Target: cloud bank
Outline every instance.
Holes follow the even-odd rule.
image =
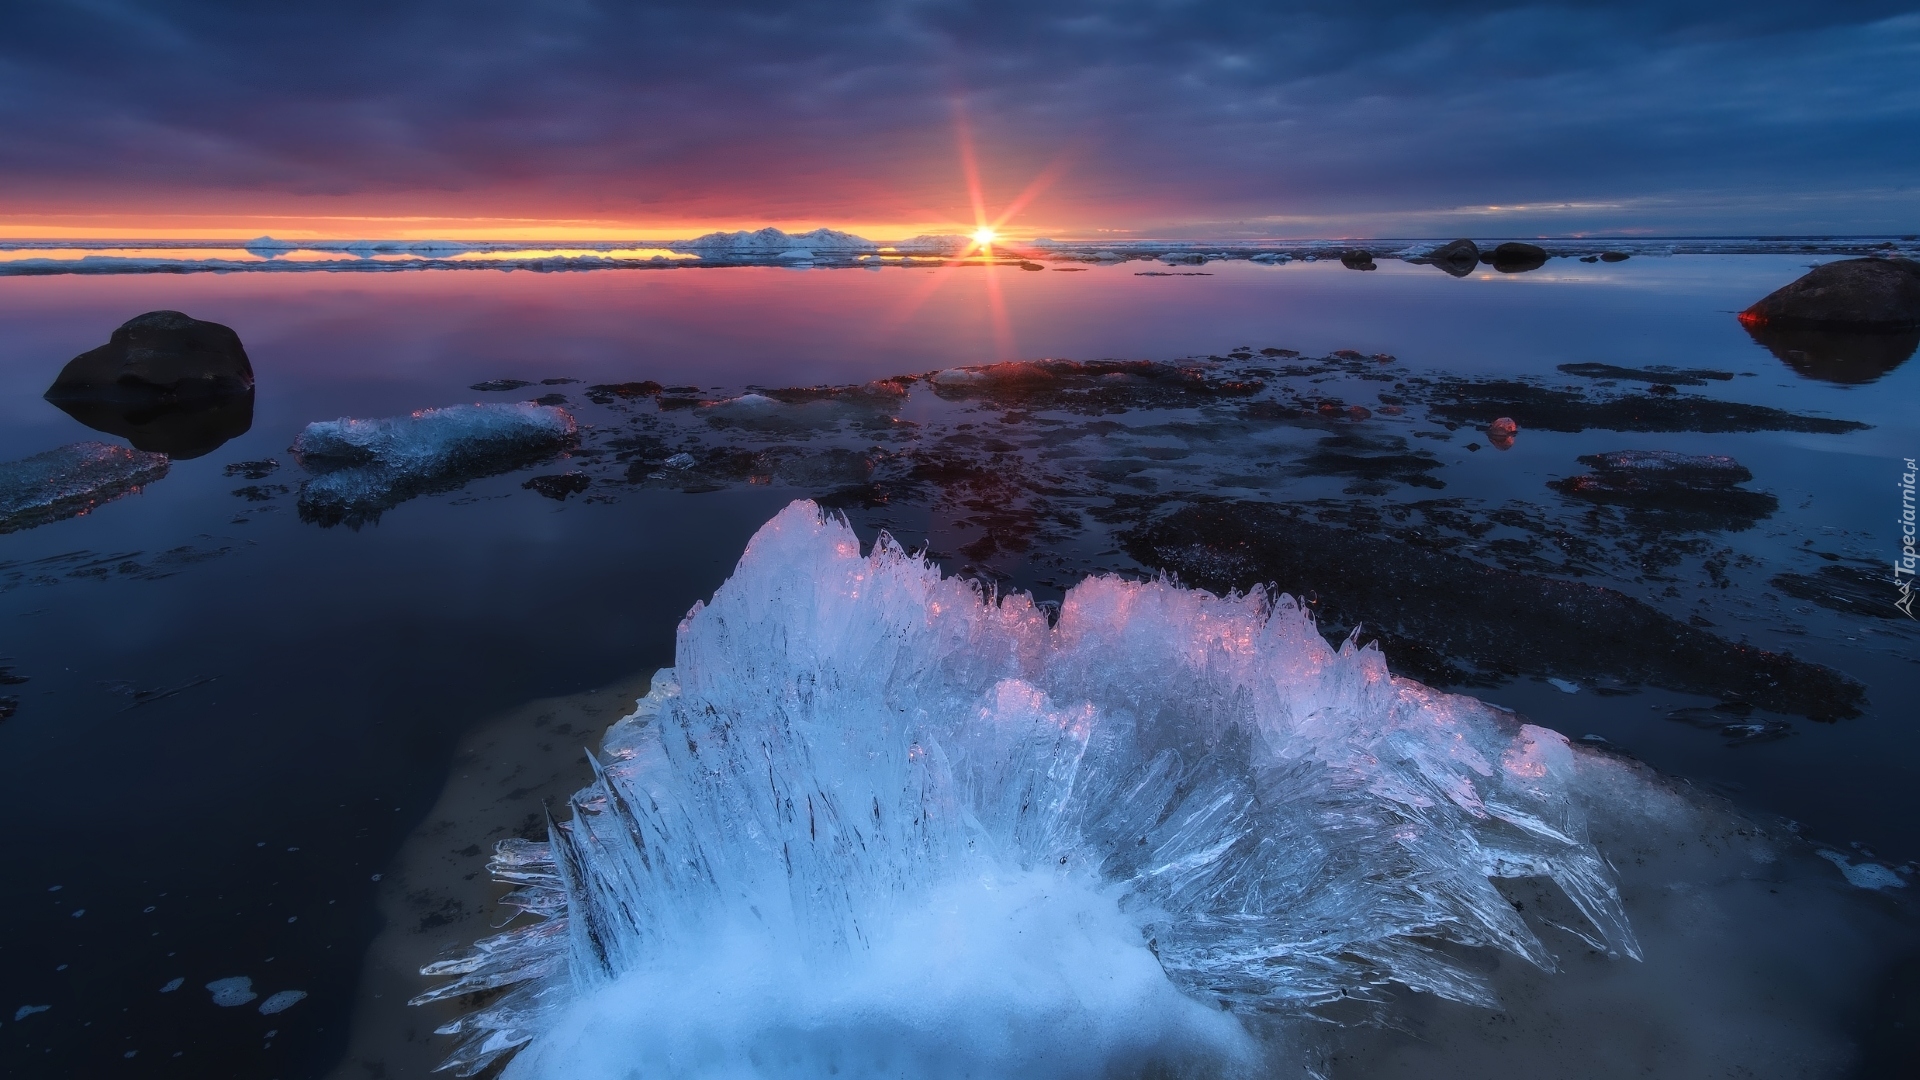
[[[1339,0],[1270,3],[879,0],[848,3],[366,2],[272,5],[186,0],[77,0],[10,7],[0,29],[0,223],[77,216],[221,215],[495,217],[626,223],[934,224],[972,219],[956,133],[963,119],[977,153],[989,211],[1005,205],[1050,167],[1057,176],[1010,225],[1082,235],[1107,227],[1141,235],[1419,235],[1582,232],[1876,232],[1920,227],[1920,16],[1884,0],[1822,6],[1782,0],[1530,4]]]

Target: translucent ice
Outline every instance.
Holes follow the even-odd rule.
[[[242,976],[217,979],[204,987],[211,993],[213,1005],[223,1007],[236,1007],[254,1000],[259,996],[252,990],[251,978]]]
[[[308,996],[305,991],[290,990],[276,992],[267,998],[259,1007],[259,1012],[265,1015],[272,1015],[282,1012],[296,1004]]]
[[[0,534],[85,514],[98,505],[139,489],[141,485],[165,476],[170,463],[166,455],[95,442],[80,442],[0,465]]]
[[[1848,882],[1857,887],[1872,890],[1906,887],[1906,882],[1896,873],[1877,863],[1865,861],[1853,863],[1843,854],[1830,850],[1820,850],[1818,854],[1836,866]]]
[[[1055,622],[1025,596],[991,597],[881,538],[867,557],[848,525],[801,501],[756,534],[732,578],[680,625],[676,665],[606,738],[595,776],[545,843],[504,842],[492,866],[533,921],[425,972],[456,977],[419,1001],[515,985],[486,1008],[441,1029],[465,1037],[447,1064],[467,1074],[524,1044],[509,1076],[921,1075],[1092,1076],[1189,1064],[1223,1075],[1257,1066],[1252,1030],[1339,1000],[1378,1000],[1386,983],[1493,1006],[1486,982],[1439,943],[1498,948],[1550,970],[1553,959],[1492,881],[1519,876],[1552,880],[1583,916],[1595,947],[1637,956],[1608,868],[1588,842],[1571,789],[1576,753],[1560,735],[1389,674],[1377,650],[1329,647],[1291,598],[1217,597],[1168,583],[1089,578],[1067,593]]]
[[[382,511],[415,496],[437,490],[448,490],[474,478],[491,475],[542,459],[572,443],[578,430],[574,418],[561,408],[526,403],[480,404],[421,410],[404,417],[373,419],[343,419],[309,424],[296,439],[293,448],[303,467],[316,474],[302,485],[298,506],[303,519],[329,524],[375,520]]]

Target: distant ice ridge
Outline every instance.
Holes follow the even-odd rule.
[[[1574,792],[1575,752],[1561,736],[1475,702],[1391,676],[1375,648],[1330,648],[1291,598],[1219,597],[1167,583],[1088,578],[1066,594],[1055,624],[1027,596],[992,597],[880,537],[867,557],[846,522],[797,501],[758,531],[729,581],[680,625],[676,664],[606,737],[594,784],[572,798],[573,820],[549,825],[549,843],[503,842],[491,866],[533,921],[424,972],[457,977],[418,1002],[520,984],[486,1008],[440,1030],[465,1037],[446,1064],[466,1076],[521,1045],[508,1077],[741,1076],[1106,1076],[1192,1068],[1216,1076],[1263,1070],[1277,1024],[1339,999],[1377,1000],[1388,982],[1483,1006],[1496,1004],[1482,977],[1430,946],[1437,940],[1501,949],[1548,969],[1553,960],[1492,881],[1506,876],[1551,878],[1590,922],[1581,932],[1597,949],[1639,955],[1608,868],[1587,840]]]
[[[0,463],[0,533],[11,532],[85,514],[97,506],[165,476],[170,464],[168,456],[91,441],[70,444],[14,462]]]
[[[293,450],[304,468],[316,474],[302,485],[298,508],[304,520],[355,525],[376,519],[382,511],[406,499],[435,490],[447,490],[472,479],[501,472],[540,460],[571,444],[578,433],[575,419],[563,409],[524,402],[508,404],[476,404],[421,410],[404,417],[373,419],[344,419],[311,423],[295,439]]]
[[[797,234],[789,234],[778,228],[768,227],[754,231],[714,232],[674,245],[700,250],[718,250],[775,254],[804,249],[817,249],[829,251],[874,251],[879,246],[874,242],[846,232],[823,228]]]

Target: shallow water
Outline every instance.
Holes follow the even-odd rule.
[[[671,661],[674,625],[726,576],[751,532],[793,497],[825,493],[775,468],[693,484],[636,476],[612,441],[641,431],[677,447],[964,447],[985,470],[1006,465],[954,438],[1044,427],[1089,441],[1048,467],[1090,476],[1104,453],[1155,464],[1040,500],[1023,480],[1013,497],[1080,521],[982,547],[982,515],[935,478],[926,497],[849,507],[867,539],[879,523],[961,568],[1048,596],[1090,568],[1141,572],[1084,511],[1119,493],[1219,493],[1340,510],[1460,497],[1471,514],[1522,502],[1538,507],[1527,565],[1550,576],[1555,519],[1577,540],[1583,511],[1544,486],[1581,470],[1577,456],[1625,448],[1733,455],[1779,508],[1748,530],[1691,530],[1699,545],[1662,576],[1635,571],[1623,542],[1588,560],[1584,576],[1682,619],[1698,613],[1718,635],[1829,666],[1865,685],[1861,715],[1829,724],[1779,713],[1787,737],[1741,744],[1666,716],[1714,698],[1654,688],[1623,696],[1563,692],[1529,672],[1475,692],[1573,736],[1596,734],[1658,768],[1725,794],[1758,818],[1789,817],[1816,841],[1896,867],[1918,857],[1911,804],[1916,742],[1905,697],[1920,652],[1912,625],[1769,595],[1773,575],[1894,557],[1901,459],[1920,452],[1913,363],[1853,383],[1804,376],[1750,340],[1730,314],[1800,273],[1805,260],[1771,256],[1685,256],[1452,279],[1428,266],[1208,263],[1191,276],[1141,277],[1142,263],[1030,274],[1012,267],[940,269],[234,275],[0,278],[0,461],[99,436],[39,398],[62,364],[138,312],[168,307],[234,327],[252,356],[259,387],[249,431],[90,514],[0,537],[0,665],[29,680],[0,690],[20,703],[0,728],[0,786],[17,845],[1,896],[0,984],[43,1013],[0,1016],[0,1058],[17,1074],[318,1076],[340,1055],[381,871],[439,793],[453,745],[475,723],[528,699],[595,687]],[[1524,426],[1512,450],[1465,449],[1483,434],[1397,417],[1280,424],[1257,446],[1201,449],[1192,425],[1230,430],[1218,408],[1143,409],[1092,417],[941,397],[917,383],[897,409],[794,423],[640,402],[589,403],[584,385],[648,379],[718,402],[747,388],[842,384],[1008,359],[1221,357],[1239,346],[1392,354],[1394,378],[1535,376],[1562,385],[1561,363],[1718,369],[1736,377],[1681,391],[1872,425],[1853,433],[1544,431]],[[251,502],[233,490],[302,480],[286,447],[307,422],[560,392],[590,431],[582,455],[400,503],[358,530],[301,522],[294,490]],[[1296,468],[1288,456],[1354,432],[1430,451],[1439,488]],[[236,976],[310,996],[274,1016],[212,1005],[205,983]],[[1267,387],[1360,401],[1350,371],[1281,372],[1292,361],[1260,358],[1215,366],[1265,366]],[[554,502],[520,484],[568,468],[592,477],[587,495]],[[1271,465],[1257,483],[1221,480],[1236,455]],[[260,480],[225,475],[225,464],[271,457],[281,466]],[[518,394],[475,392],[469,384],[507,376],[536,383]],[[1086,436],[1073,426],[1104,421],[1150,429]]]

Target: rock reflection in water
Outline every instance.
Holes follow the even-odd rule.
[[[188,401],[156,401],[150,402],[56,398],[50,402],[89,428],[126,439],[138,450],[165,454],[178,461],[200,457],[250,430],[254,412],[254,393],[250,388],[243,393]]]
[[[1886,331],[1787,328],[1746,322],[1744,326],[1752,339],[1801,376],[1841,385],[1860,385],[1874,382],[1909,360],[1920,346],[1920,328]]]

